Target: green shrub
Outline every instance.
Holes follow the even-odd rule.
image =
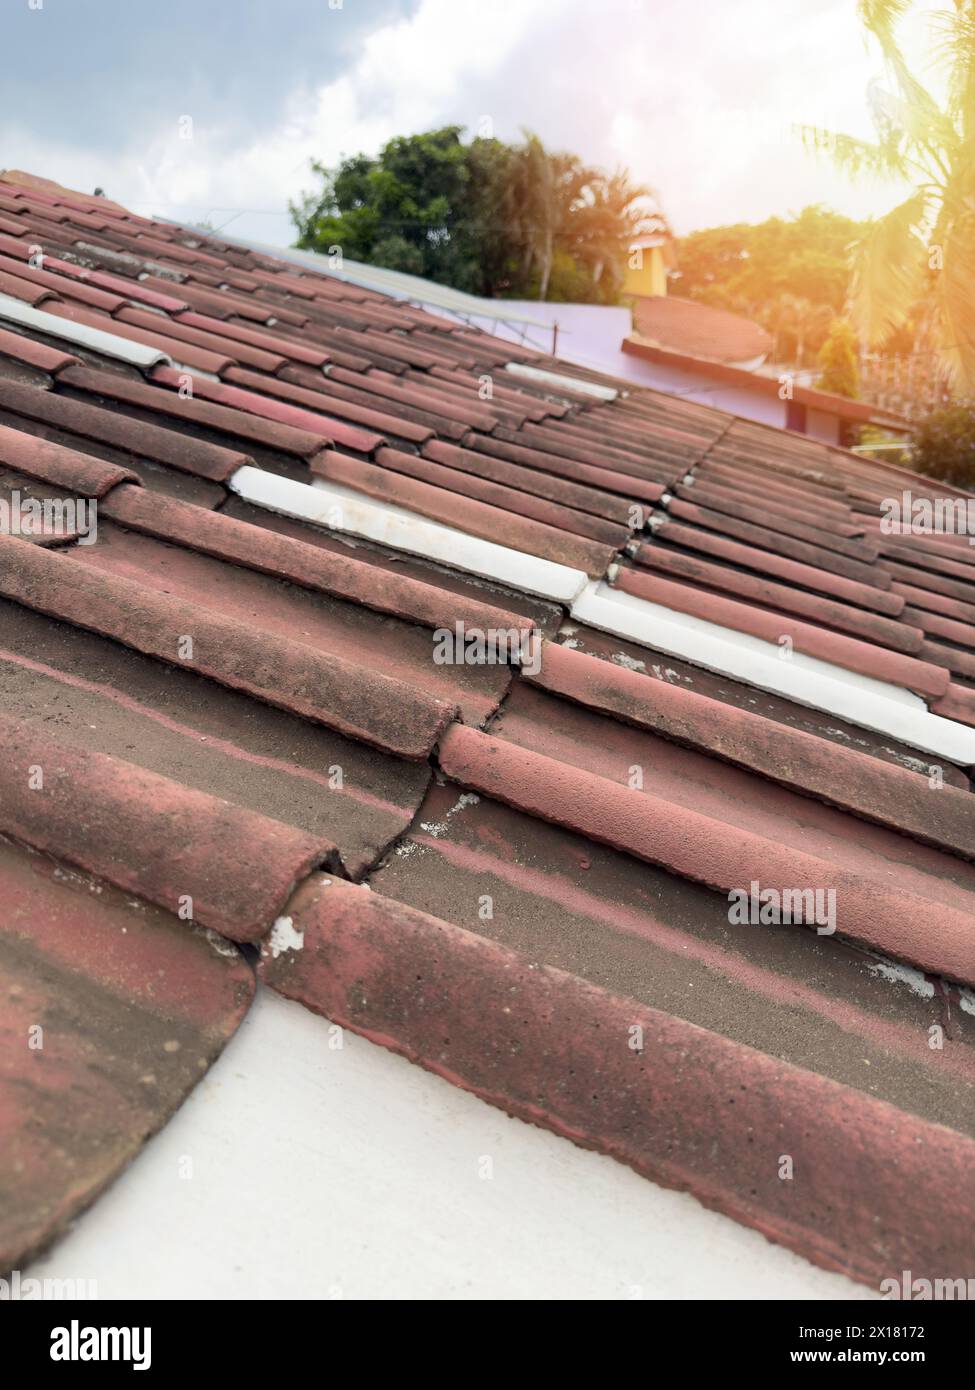
[[[818,355],[818,364],[822,372],[816,384],[818,389],[854,399],[859,395],[859,382],[856,349],[856,339],[851,325],[844,320],[833,320],[829,334]]]
[[[915,447],[912,457],[912,467],[918,472],[964,488],[975,489],[975,406],[962,404],[955,404],[935,410],[922,421],[915,435]]]

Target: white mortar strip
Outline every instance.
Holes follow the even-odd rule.
[[[502,584],[506,587],[569,605],[585,589],[589,578],[581,571],[471,536],[462,531],[425,518],[400,507],[376,502],[347,487],[317,479],[310,485],[287,479],[250,466],[243,466],[228,481],[229,488],[254,505],[417,556]]]
[[[649,647],[837,717],[962,766],[975,765],[975,728],[930,713],[921,698],[899,687],[839,667],[795,651],[788,660],[780,658],[778,646],[689,615],[685,615],[595,582],[570,606],[573,619]]]
[[[118,359],[142,368],[150,367],[158,364],[169,365],[171,360],[168,355],[160,350],[38,310],[16,299],[0,294],[0,320],[22,326],[61,340],[87,347],[102,355]],[[69,291],[70,281],[65,280],[65,293]]]
[[[509,373],[540,385],[549,386],[555,389],[587,394],[603,401],[612,401],[618,397],[619,391],[615,388],[605,386],[517,362],[510,362],[505,365],[505,370]]]
[[[920,697],[897,686],[856,673],[795,651],[784,661],[776,645],[661,606],[587,579],[583,572],[479,539],[395,506],[377,503],[346,487],[316,479],[312,485],[297,482],[245,465],[227,481],[232,490],[254,505],[443,564],[526,593],[565,603],[578,621],[829,714],[962,766],[975,765],[975,729],[930,713]]]

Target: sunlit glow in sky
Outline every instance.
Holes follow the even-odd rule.
[[[876,46],[867,46],[853,0],[349,0],[172,0],[164,7],[89,0],[46,0],[40,11],[29,11],[26,2],[5,25],[5,91],[0,113],[0,166],[23,167],[81,189],[102,185],[110,195],[137,209],[183,219],[205,218],[239,235],[284,244],[293,237],[286,204],[311,184],[308,161],[376,150],[390,136],[456,123],[516,140],[523,127],[597,165],[627,165],[635,181],[652,185],[676,230],[761,218],[820,201],[857,217],[884,212],[907,192],[892,185],[856,184],[803,150],[792,128],[799,121],[871,137],[867,86],[882,71]],[[922,77],[929,77],[926,13],[950,0],[921,0],[905,29],[905,46]]]

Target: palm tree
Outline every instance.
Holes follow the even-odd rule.
[[[609,175],[583,165],[576,156],[547,150],[538,136],[526,131],[523,144],[513,150],[505,185],[503,218],[520,250],[522,276],[527,279],[534,268],[538,274],[538,299],[547,298],[556,252],[565,251],[588,269],[597,286],[605,278],[612,298],[623,282],[623,266],[630,241],[638,232],[669,230],[648,188],[633,185],[623,169]]]
[[[790,363],[798,370],[806,366],[807,348],[811,344],[817,348],[822,342],[835,315],[830,306],[813,302],[808,298],[787,293],[780,294],[763,316],[766,324],[773,333],[773,361],[784,360],[787,340],[792,339],[795,345]],[[757,311],[753,316],[760,317]]]
[[[630,243],[639,233],[655,231],[668,232],[667,224],[652,200],[654,196],[649,188],[632,184],[626,170],[618,169],[608,177],[594,170],[588,172],[583,196],[570,219],[572,249],[577,257],[590,268],[593,283],[598,286],[605,277],[612,298],[623,284],[625,257]]]
[[[557,240],[565,225],[570,209],[584,187],[586,172],[576,156],[549,152],[537,135],[525,131],[525,142],[514,151],[506,189],[505,222],[510,226],[521,249],[522,271],[526,277],[534,266],[539,272],[539,300],[545,300],[548,291]]]
[[[872,224],[853,250],[850,312],[864,347],[879,345],[920,305],[931,324],[935,348],[956,389],[975,394],[975,0],[953,0],[953,7],[934,16],[940,36],[936,52],[947,73],[946,98],[941,105],[910,70],[897,39],[897,24],[911,7],[912,0],[857,0],[860,19],[881,49],[887,83],[872,85],[869,95],[877,138],[872,142],[810,128],[801,131],[808,145],[831,156],[847,172],[899,179],[913,185],[910,196]]]

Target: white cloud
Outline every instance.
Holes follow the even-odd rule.
[[[170,115],[139,155],[121,154],[107,176],[105,161],[62,142],[43,142],[26,129],[5,133],[5,150],[17,149],[16,163],[83,188],[102,182],[111,195],[139,210],[186,218],[207,216],[238,234],[281,243],[291,238],[285,204],[311,182],[307,164],[313,156],[329,163],[360,150],[374,152],[391,137],[454,122],[472,128],[487,115],[502,138],[517,138],[521,127],[535,129],[549,145],[574,150],[593,163],[628,166],[635,180],[655,186],[677,229],[741,219],[751,220],[820,200],[859,215],[895,201],[894,190],[852,189],[835,171],[804,154],[790,131],[791,122],[800,119],[869,135],[865,90],[877,62],[867,54],[851,0],[682,0],[681,4],[630,0],[423,0],[414,15],[376,29],[365,37],[341,76],[313,90],[296,90],[272,128],[244,144],[234,123],[195,126],[192,140],[182,140]]]

